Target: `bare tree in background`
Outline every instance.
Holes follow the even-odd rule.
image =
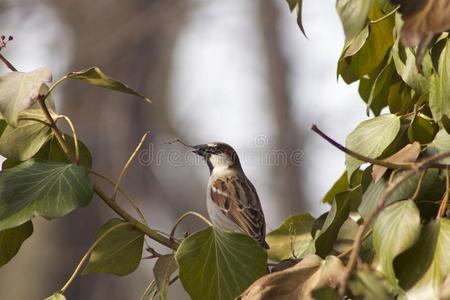
[[[267,84],[270,94],[272,109],[277,124],[277,148],[282,150],[289,154],[298,149],[302,149],[305,143],[306,135],[299,127],[295,120],[296,116],[292,115],[293,100],[290,94],[288,86],[289,78],[289,65],[282,51],[282,44],[278,27],[280,19],[280,13],[274,0],[259,0],[259,22],[263,32],[264,51],[265,49],[268,68],[267,75]],[[291,163],[288,158],[286,166],[278,165],[275,169],[273,175],[279,185],[280,197],[284,209],[287,214],[307,211],[308,207],[308,203],[305,193],[303,179],[303,171],[302,167]]]

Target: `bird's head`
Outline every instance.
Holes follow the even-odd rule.
[[[194,148],[193,152],[198,155],[203,157],[206,161],[211,172],[215,169],[228,168],[241,168],[240,162],[235,150],[231,146],[227,144],[218,142],[197,145],[192,148]]]

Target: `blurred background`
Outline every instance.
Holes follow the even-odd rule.
[[[304,1],[303,18],[308,39],[302,35],[296,23],[296,15],[289,12],[286,0],[188,0],[68,1],[0,0],[0,34],[13,35],[14,39],[2,53],[20,70],[27,71],[48,65],[56,79],[68,72],[96,66],[112,77],[123,81],[154,100],[150,106],[137,98],[75,82],[65,83],[55,95],[58,111],[71,117],[77,128],[79,137],[91,150],[96,170],[115,178],[145,131],[150,130],[150,138],[129,171],[122,185],[139,203],[152,227],[168,232],[176,219],[188,209],[206,214],[205,199],[208,170],[205,164],[190,154],[179,144],[166,144],[177,137],[190,144],[223,141],[235,147],[247,174],[257,188],[266,217],[268,231],[274,229],[289,215],[307,211],[317,218],[327,207],[320,203],[321,198],[344,170],[344,155],[311,132],[308,127],[313,123],[339,141],[344,142],[346,135],[365,117],[365,105],[357,96],[357,86],[347,86],[336,79],[336,66],[344,40],[334,1]],[[43,299],[61,287],[92,242],[97,229],[115,214],[95,197],[87,208],[79,209],[63,219],[48,221],[38,218],[34,219],[35,231],[12,261],[0,270],[0,299],[26,300]],[[152,260],[144,260],[134,274],[121,278],[106,274],[80,276],[66,292],[67,299],[138,299],[152,278]],[[189,299],[177,282],[169,292],[169,299]],[[184,222],[178,234],[198,228],[203,225],[190,218]],[[1,75],[9,71],[0,65]]]

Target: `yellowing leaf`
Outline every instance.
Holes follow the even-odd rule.
[[[307,254],[312,250],[314,253],[314,248],[312,242],[313,238],[311,234],[311,229],[315,219],[309,214],[298,214],[300,215],[289,216],[278,228],[271,232],[266,236],[266,240],[270,247],[268,251],[269,258],[276,261],[279,261],[291,258],[300,258]]]
[[[47,68],[41,68],[28,73],[20,72],[11,72],[6,75],[0,77],[0,112],[10,126],[16,126],[18,118],[20,112],[32,106],[39,96],[45,94],[46,88],[44,83],[52,81],[52,76],[51,71]]]
[[[340,281],[340,277],[343,273],[345,268],[341,261],[337,258],[333,256],[329,256],[324,260],[315,255],[309,255],[292,267],[281,271],[269,274],[259,279],[255,282],[243,293],[237,298],[240,300],[270,300],[274,299],[281,300],[312,300],[311,292],[316,289],[327,286],[335,287]]]
[[[396,0],[401,4],[400,11],[405,21],[401,31],[401,39],[403,44],[407,47],[414,47],[430,39],[435,33],[439,33],[450,29],[450,12],[448,0]]]
[[[402,163],[415,162],[420,153],[421,149],[419,142],[415,142],[407,145],[394,154],[383,160],[383,161],[387,162],[400,164]],[[374,164],[372,172],[372,177],[375,183],[383,176],[387,169],[388,168]]]

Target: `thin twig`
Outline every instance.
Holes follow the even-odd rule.
[[[450,152],[446,152],[444,153],[440,153],[425,159],[413,165],[414,168],[404,173],[389,184],[379,201],[377,206],[360,227],[355,237],[353,245],[353,249],[346,267],[346,270],[342,278],[341,285],[339,291],[341,298],[345,295],[347,283],[354,268],[359,255],[359,251],[361,246],[362,238],[372,222],[373,222],[378,215],[385,207],[386,201],[396,190],[402,183],[420,172],[425,171],[436,163],[445,158],[450,157]]]
[[[170,234],[170,239],[172,240],[174,236],[177,226],[187,217],[191,215],[192,216],[194,216],[198,218],[204,222],[209,226],[213,226],[213,225],[210,221],[200,214],[196,212],[191,211],[187,211],[189,212],[184,213],[174,224]]]
[[[386,19],[395,13],[400,7],[400,5],[397,6],[391,11],[382,17],[381,17],[378,19],[370,21],[371,24],[375,24],[380,22]]]
[[[59,291],[59,293],[63,294],[73,281],[81,269],[84,263],[101,240],[107,235],[114,230],[118,228],[126,225],[130,226],[130,224],[128,223],[121,223],[113,226],[107,230],[101,235],[100,235],[98,239],[96,239],[89,249],[88,249],[83,257],[70,277],[65,284]]]
[[[1,54],[0,54],[0,59],[11,71],[15,72],[19,71],[18,70]]]
[[[71,161],[76,164],[76,159],[69,149],[66,142],[65,141],[61,132],[57,126],[55,122],[55,121],[51,115],[49,110],[45,102],[46,96],[43,97],[41,96],[38,97],[38,102],[48,121],[51,125],[51,127],[63,151],[69,159]]]
[[[140,218],[142,222],[148,225],[148,223],[144,215],[138,206],[136,201],[126,192],[121,188],[119,186],[119,192],[124,196],[135,211],[136,211]],[[90,169],[89,172],[94,175],[106,181],[113,186],[115,186],[115,182],[110,178],[103,174],[92,169]]]
[[[408,164],[398,164],[380,160],[370,158],[355,152],[345,147],[332,139],[323,132],[314,124],[311,127],[311,129],[334,146],[345,153],[359,160],[369,163],[382,166],[391,169],[403,169],[401,170],[411,169],[410,165]]]
[[[131,163],[141,147],[149,133],[150,132],[146,132],[142,137],[139,143],[126,163],[122,169],[118,178],[115,185],[112,197],[110,197],[114,200],[115,200],[118,190],[120,186],[121,181],[123,177],[127,171]]]
[[[73,139],[75,150],[75,161],[78,165],[80,159],[79,155],[80,155],[79,151],[79,147],[77,135],[75,128],[72,122],[68,116],[63,115],[59,115],[57,119],[62,118],[66,121],[71,129],[73,135]]]
[[[323,132],[314,124],[311,126],[311,130],[315,132],[331,144],[343,152],[359,160],[376,165],[380,165],[389,169],[398,170],[411,170],[415,169],[415,163],[403,163],[399,164],[370,158],[358,153],[351,150],[338,143]],[[449,165],[441,164],[437,161],[430,167],[444,169]]]
[[[411,198],[412,201],[415,201],[418,196],[420,192],[420,191],[424,176],[425,176],[426,171],[422,171],[418,181],[416,189],[412,197]]]
[[[450,177],[449,173],[449,169],[447,167],[446,172],[446,190],[444,194],[443,198],[439,207],[438,213],[437,217],[442,217],[444,216],[447,209],[448,200],[450,191],[450,181],[449,177]]]

